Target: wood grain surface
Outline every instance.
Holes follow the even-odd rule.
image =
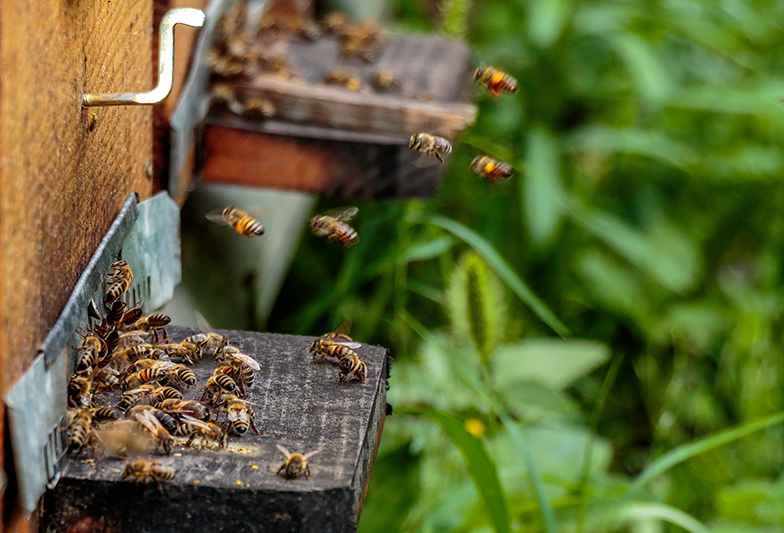
[[[147,170],[152,164],[152,107],[81,108],[81,93],[149,90],[152,86],[152,1],[108,2],[93,0],[3,1],[0,10],[0,222],[0,392],[5,393],[35,357],[37,346],[54,323],[78,277],[130,191],[146,199],[153,189]],[[11,509],[14,499],[13,468],[3,465],[12,481],[3,499],[5,518],[20,516]],[[11,529],[20,522],[14,518],[5,525]]]
[[[313,338],[237,331],[220,331],[244,352],[261,363],[246,399],[253,403],[260,436],[250,430],[243,436],[230,435],[227,449],[197,451],[176,446],[173,455],[147,456],[175,469],[175,481],[164,483],[162,495],[154,484],[137,486],[134,482],[119,480],[126,461],[116,457],[94,462],[89,456],[68,458],[53,498],[54,527],[58,530],[80,530],[87,525],[94,531],[355,531],[377,449],[386,408],[387,361],[385,348],[364,345],[356,350],[368,364],[367,384],[352,380],[341,386],[336,382],[338,372],[336,362],[312,362],[308,349]],[[288,480],[274,475],[284,458],[274,445],[281,444],[293,452],[321,451],[309,461],[313,477]],[[200,385],[185,394],[186,399],[196,398],[217,364],[206,358],[193,367]],[[168,328],[172,339],[177,341],[196,332],[183,327]],[[95,402],[102,404],[119,400],[119,393],[109,393]]]

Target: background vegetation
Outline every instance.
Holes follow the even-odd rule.
[[[315,239],[303,239],[267,326],[268,330],[311,335],[329,330],[346,317],[354,319],[354,338],[388,347],[394,357],[389,395],[395,410],[386,425],[360,529],[367,531],[422,530],[629,531],[780,531],[784,520],[782,351],[784,207],[784,110],[779,102],[784,94],[784,2],[741,0],[598,1],[520,0],[447,1],[439,11],[418,0],[397,0],[389,4],[389,23],[400,31],[462,34],[474,48],[477,62],[502,67],[520,80],[520,93],[493,101],[477,90],[478,122],[459,139],[440,194],[427,201],[361,203],[357,226],[362,242],[344,253]],[[492,187],[471,175],[467,164],[480,151],[511,162],[520,173],[509,182]],[[319,211],[346,202],[324,198]]]

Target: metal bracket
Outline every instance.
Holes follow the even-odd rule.
[[[75,357],[69,347],[79,343],[74,330],[88,323],[87,310],[90,300],[103,303],[104,276],[112,262],[121,254],[134,271],[134,282],[131,288],[131,299],[144,301],[145,311],[159,307],[169,300],[181,278],[179,227],[179,209],[165,191],[139,205],[136,194],[130,195],[82,274],[56,323],[41,345],[37,357],[30,368],[4,398],[9,414],[11,436],[21,502],[26,512],[33,512],[46,488],[53,488],[59,479],[61,462],[66,449],[65,437],[67,382]]]
[[[95,106],[138,105],[148,105],[160,102],[166,98],[172,91],[174,62],[174,25],[180,23],[194,27],[201,27],[205,20],[205,14],[201,10],[190,8],[176,8],[168,11],[164,16],[161,22],[159,44],[158,84],[153,90],[141,92],[98,94],[82,94],[82,105],[86,107]]]

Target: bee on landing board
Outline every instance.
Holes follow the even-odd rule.
[[[133,479],[138,483],[148,483],[155,482],[160,492],[162,492],[161,480],[166,480],[170,481],[174,479],[175,473],[173,469],[161,464],[157,461],[143,460],[141,459],[127,464],[122,475],[122,480]]]
[[[339,68],[331,70],[326,76],[324,80],[327,85],[340,85],[354,92],[358,91],[361,87],[362,83],[357,73],[350,69]]]
[[[328,241],[337,240],[345,247],[349,247],[357,243],[359,239],[357,232],[348,223],[358,212],[358,208],[354,207],[342,208],[330,211],[322,215],[317,215],[312,218],[310,222],[310,229],[315,235],[326,237]]]
[[[372,74],[370,82],[374,89],[379,92],[392,92],[400,89],[400,83],[393,73],[387,70],[378,70]]]
[[[445,138],[425,133],[418,133],[411,136],[409,140],[409,149],[418,151],[426,155],[434,155],[438,161],[445,165],[447,164],[442,155],[451,153],[453,148],[450,142]]]
[[[513,173],[511,165],[487,156],[478,156],[470,163],[470,168],[474,173],[492,183],[502,179],[507,179],[511,177]]]
[[[321,451],[319,450],[313,451],[305,454],[297,453],[290,453],[287,449],[280,445],[275,445],[278,449],[286,458],[285,462],[282,464],[275,475],[282,475],[289,479],[293,479],[303,474],[309,478],[311,474],[307,461],[309,459]]]
[[[518,81],[510,75],[491,66],[487,67],[481,67],[477,68],[474,74],[474,80],[488,90],[493,98],[497,98],[501,92],[515,93],[518,89]]]
[[[232,227],[238,234],[250,237],[263,235],[264,229],[262,225],[254,218],[244,211],[232,206],[229,206],[220,211],[214,211],[205,215],[208,220],[224,225]]]

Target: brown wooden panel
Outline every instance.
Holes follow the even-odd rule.
[[[83,92],[112,92],[145,90],[152,87],[152,0],[125,2],[38,0],[34,2],[3,1],[0,13],[0,203],[0,391],[4,394],[32,361],[38,345],[54,323],[79,276],[130,191],[136,191],[143,200],[151,194],[151,177],[146,170],[152,165],[152,107],[81,108],[80,99]],[[5,495],[7,508],[14,490],[11,485]]]

